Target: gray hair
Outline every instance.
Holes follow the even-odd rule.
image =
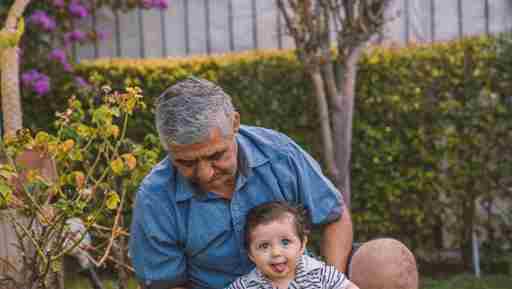
[[[167,151],[169,144],[190,144],[199,142],[209,135],[211,129],[216,127],[220,129],[224,137],[232,132],[234,108],[231,101],[231,97],[224,92],[220,87],[209,81],[202,79],[191,77],[172,86],[165,90],[158,98],[156,104],[156,125],[161,143]]]

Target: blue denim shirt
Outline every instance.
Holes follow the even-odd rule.
[[[231,200],[222,199],[213,193],[200,195],[194,194],[195,188],[182,176],[173,167],[167,158],[156,165],[142,183],[137,194],[132,223],[129,248],[137,278],[149,287],[162,288],[170,288],[185,283],[193,288],[224,288],[237,278],[251,271],[255,267],[248,258],[244,246],[243,231],[246,213],[253,207],[262,203],[275,200],[287,201],[303,205],[308,209],[313,224],[320,224],[332,222],[340,217],[343,201],[340,193],[322,173],[318,164],[292,140],[283,134],[263,128],[242,126],[237,135],[239,167],[235,191]]]

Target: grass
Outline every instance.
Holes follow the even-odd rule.
[[[446,279],[440,279],[422,278],[420,289],[508,289],[512,288],[512,275],[486,275],[479,279],[478,279],[471,275],[467,274],[461,274],[449,277]],[[66,277],[66,284],[65,288],[74,289],[93,289],[86,277],[80,274],[68,274]],[[102,276],[105,289],[116,289],[117,282],[107,276]],[[131,279],[128,289],[134,289],[137,287],[135,281]]]
[[[478,279],[472,275],[466,274],[461,274],[459,275],[452,276],[446,279],[438,280],[426,278],[422,279],[420,288],[423,289],[508,289],[512,288],[512,275],[484,275],[482,278]]]

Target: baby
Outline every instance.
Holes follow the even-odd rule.
[[[338,289],[360,289],[354,284],[348,278],[334,267],[312,258],[304,254],[307,241],[308,228],[305,217],[302,211],[284,202],[268,202],[253,208],[248,212],[245,229],[245,243],[249,257],[256,266],[254,270],[234,281],[227,289],[266,288],[276,288],[280,289],[297,288]]]

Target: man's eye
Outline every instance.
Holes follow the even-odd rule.
[[[282,239],[281,242],[283,246],[287,246],[292,242],[288,239]]]
[[[260,249],[264,250],[269,248],[269,244],[267,243],[263,243],[259,244],[257,248]]]
[[[191,167],[195,165],[196,163],[196,161],[192,160],[177,160],[176,162],[180,165],[188,167]]]
[[[224,155],[225,151],[220,151],[222,152],[218,152],[210,156],[208,159],[214,161],[221,159]]]

